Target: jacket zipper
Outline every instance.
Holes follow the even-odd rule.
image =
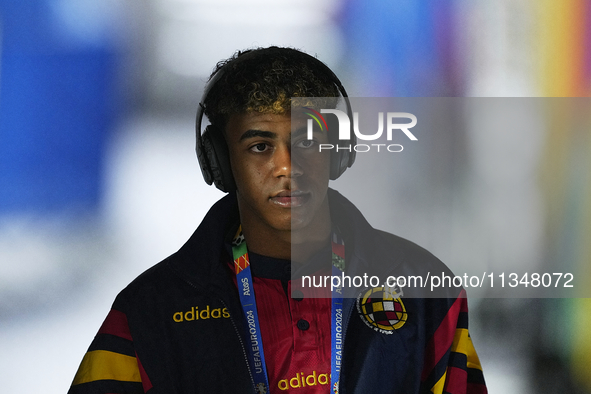
[[[232,314],[230,314],[230,320],[237,336],[241,345],[242,350],[247,369],[248,370],[252,385],[253,388],[255,388],[255,382],[248,362],[248,358],[246,350],[238,329],[233,318],[232,319]],[[218,297],[219,300],[226,309],[229,310],[228,306],[226,304],[223,299],[219,298]]]
[[[248,370],[254,393],[255,385],[255,381],[249,366],[247,352],[241,337],[239,331],[233,318],[231,313],[230,315],[230,320],[240,343],[244,358],[245,363]],[[197,286],[195,286],[192,282],[185,279],[181,278],[184,282],[189,284],[193,288],[198,290]],[[229,310],[228,306],[223,299],[218,297],[218,299],[227,310]]]

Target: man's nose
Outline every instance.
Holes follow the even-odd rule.
[[[274,155],[274,175],[277,177],[296,177],[302,175],[302,170],[295,159],[292,157],[291,146],[289,145],[283,145],[276,148]]]

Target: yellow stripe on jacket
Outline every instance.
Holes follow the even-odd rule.
[[[467,356],[467,368],[473,368],[483,371],[477,354],[473,345],[473,343],[469,335],[468,329],[462,328],[457,328],[455,334],[451,349],[452,352],[462,353]]]
[[[100,350],[95,350],[85,354],[77,373],[72,384],[74,385],[101,380],[113,380],[131,382],[141,382],[140,374],[136,358],[108,351]]]

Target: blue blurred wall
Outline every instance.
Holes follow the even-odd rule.
[[[393,96],[411,97],[462,96],[461,69],[457,60],[456,35],[457,22],[454,15],[457,0],[425,0],[421,1],[407,0],[392,1],[374,0],[345,0],[342,14],[341,23],[347,42],[349,72],[363,85],[359,90],[363,95],[388,97]]]
[[[115,43],[107,38],[94,37],[92,41],[78,40],[65,32],[61,21],[56,13],[55,0],[0,0],[1,45],[0,76],[0,213],[17,212],[51,213],[73,208],[77,210],[95,210],[100,202],[103,156],[109,131],[121,110],[120,95],[115,85],[118,57]],[[63,1],[61,11],[69,4]]]

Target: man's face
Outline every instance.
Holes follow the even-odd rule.
[[[317,220],[326,220],[327,215],[320,215],[328,212],[327,192],[329,176],[329,163],[330,157],[328,152],[319,153],[319,144],[329,142],[326,133],[314,132],[314,140],[310,141],[306,137],[306,119],[302,117],[294,120],[294,126],[290,114],[280,115],[260,113],[245,113],[234,115],[230,118],[226,127],[226,139],[229,148],[231,165],[236,183],[240,214],[243,222],[255,223],[255,227],[262,226],[261,230],[281,231],[298,230],[305,230],[315,225]]]

